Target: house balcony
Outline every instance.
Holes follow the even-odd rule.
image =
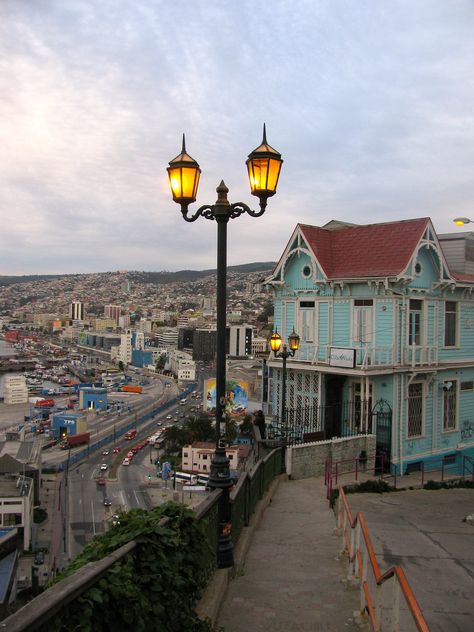
[[[396,367],[415,367],[426,366],[430,367],[438,365],[438,347],[432,346],[411,346],[400,349],[393,346],[378,346],[367,344],[343,348],[355,351],[355,368],[368,371]],[[337,366],[330,362],[331,350],[342,346],[334,345],[318,345],[302,341],[300,349],[296,353],[294,361],[324,366]],[[346,368],[353,368],[349,363]]]

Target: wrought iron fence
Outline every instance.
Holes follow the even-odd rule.
[[[371,400],[358,400],[346,401],[313,407],[303,407],[287,409],[286,418],[283,423],[278,419],[273,421],[268,428],[267,435],[268,439],[280,439],[286,446],[339,437],[347,437],[373,433],[373,420],[374,414]]]

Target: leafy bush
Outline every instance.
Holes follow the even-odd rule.
[[[466,479],[457,479],[459,480],[445,481],[436,481],[430,480],[424,485],[424,489],[431,490],[448,489],[465,488],[474,489],[474,481]]]
[[[138,509],[121,515],[119,526],[112,527],[109,531],[94,538],[64,572],[55,579],[54,583],[72,574],[84,565],[101,559],[131,540],[137,541],[139,545],[133,552],[114,564],[100,580],[56,615],[57,616],[39,629],[43,632],[93,632],[131,630],[135,632],[155,631],[166,632],[203,632],[212,630],[209,623],[200,621],[194,611],[194,605],[199,598],[212,569],[203,567],[202,560],[208,545],[204,532],[204,526],[198,522],[190,510],[174,503],[168,503],[150,511]],[[165,526],[158,524],[167,515],[171,522]]]

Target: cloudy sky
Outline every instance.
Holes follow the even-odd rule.
[[[281,152],[285,160],[278,190],[262,218],[241,217],[229,222],[229,264],[278,259],[296,222],[321,225],[334,218],[358,224],[430,216],[438,232],[453,232],[452,218],[461,215],[474,218],[474,1],[468,0],[132,0],[0,0],[0,274],[91,272],[122,269],[155,270],[199,269],[216,267],[216,223],[203,219],[190,224],[182,220],[178,206],[171,201],[166,171],[167,162],[179,153],[182,132],[186,132],[187,148],[203,169],[198,203],[212,203],[221,178],[230,187],[230,201],[259,202],[249,194],[245,166],[248,153],[260,144],[263,121],[267,124],[268,142]]]

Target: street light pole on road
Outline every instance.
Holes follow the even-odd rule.
[[[188,222],[195,222],[200,216],[217,222],[217,338],[216,363],[216,447],[212,461],[209,482],[210,489],[221,489],[222,493],[219,505],[219,536],[217,556],[217,563],[219,568],[233,567],[233,547],[231,535],[231,512],[229,494],[232,483],[230,478],[229,459],[226,454],[225,443],[222,430],[225,426],[226,378],[226,351],[225,347],[226,325],[227,222],[245,213],[253,217],[259,217],[264,214],[268,198],[275,194],[282,163],[281,155],[267,143],[265,125],[264,127],[262,144],[248,156],[247,165],[251,193],[260,199],[260,211],[253,211],[244,202],[231,203],[227,200],[228,189],[222,180],[217,189],[217,200],[214,204],[201,206],[192,215],[187,214],[189,205],[196,201],[198,185],[201,172],[199,165],[186,151],[184,133],[181,153],[169,163],[168,172],[173,200],[180,205],[183,219]]]

